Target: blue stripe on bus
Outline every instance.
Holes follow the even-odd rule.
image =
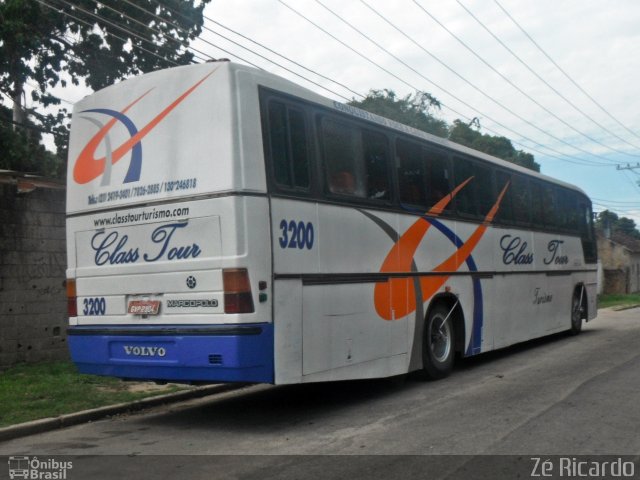
[[[465,355],[470,356],[481,352],[483,317],[483,297],[481,284],[479,278],[472,278],[474,298],[473,317],[473,322],[470,342]],[[432,217],[423,216],[423,218],[434,226],[450,240],[458,249],[463,246],[464,242],[450,229],[436,219]],[[465,261],[470,271],[477,272],[477,267],[471,254]]]
[[[99,325],[100,334],[90,334],[91,327],[71,327],[68,339],[71,356],[81,373],[112,376],[130,379],[173,381],[240,382],[274,383],[274,335],[273,324],[242,324],[246,326],[256,327],[256,335],[212,334],[190,335],[127,335],[122,331],[128,328],[121,325],[113,326]],[[230,330],[237,329],[238,325],[226,325]],[[110,328],[117,330],[117,334],[108,334]]]

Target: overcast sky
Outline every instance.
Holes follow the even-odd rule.
[[[199,56],[226,57],[241,63],[249,63],[297,82],[325,96],[343,101],[366,94],[370,89],[391,89],[403,96],[418,90],[429,92],[442,102],[444,108],[437,114],[444,120],[479,118],[483,133],[498,134],[511,138],[516,148],[531,152],[542,166],[543,173],[577,185],[591,196],[597,211],[609,208],[640,223],[640,170],[617,170],[616,165],[640,162],[640,110],[637,106],[640,33],[640,2],[636,0],[397,0],[236,0],[232,1],[212,0],[205,10],[206,16],[322,75],[312,73],[206,19],[202,38],[193,44]],[[83,95],[80,91],[56,89],[55,94],[74,102]],[[213,33],[211,29],[264,56],[267,60]],[[312,80],[316,85],[272,63],[270,59]]]
[[[256,0],[212,1],[204,13],[210,18],[351,89],[347,89],[312,74],[208,21],[207,26],[320,84],[336,93],[320,88],[206,30],[197,48],[215,56],[231,56],[213,47],[212,43],[269,71],[274,72],[331,98],[354,97],[354,91],[364,95],[371,89],[391,88],[401,96],[419,89],[431,93],[445,105],[439,116],[449,122],[456,118],[480,118],[483,133],[507,135],[518,148],[534,154],[544,173],[580,186],[594,199],[596,211],[605,205],[640,222],[640,170],[617,170],[615,165],[640,162],[640,110],[637,106],[640,33],[640,2],[633,0],[538,0],[534,2],[518,0],[402,0],[393,2],[378,0]],[[337,40],[292,11],[291,7],[334,36]],[[341,20],[345,20],[373,41],[367,39]],[[546,55],[571,77],[565,76]],[[598,102],[597,106],[580,88]]]

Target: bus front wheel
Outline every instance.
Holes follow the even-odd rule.
[[[448,376],[452,371],[454,359],[455,341],[453,323],[453,312],[443,304],[433,308],[426,320],[425,325],[423,341],[423,375],[429,379],[440,379]]]
[[[586,309],[586,296],[584,293],[583,287],[575,291],[573,295],[571,307],[571,323],[570,332],[572,335],[576,335],[580,333],[582,329],[583,318],[585,317]]]

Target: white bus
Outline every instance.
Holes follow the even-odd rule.
[[[67,203],[69,342],[72,357],[81,372],[160,381],[296,383],[394,376],[421,369],[430,378],[444,377],[451,371],[455,355],[470,356],[561,331],[579,332],[583,321],[596,316],[596,253],[590,199],[575,187],[338,102],[331,101],[272,74],[227,62],[216,62],[159,71],[121,82],[83,99],[74,108],[69,157]]]

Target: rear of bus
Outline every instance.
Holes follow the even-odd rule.
[[[259,114],[238,109],[238,88],[233,66],[225,61],[159,71],[116,84],[82,100],[74,108],[69,157],[67,203],[67,289],[70,323],[68,339],[73,361],[83,373],[165,381],[212,381],[273,382],[273,326],[271,320],[271,257],[268,207],[262,158],[246,154],[241,135],[260,141]],[[253,119],[240,128],[243,114]]]

